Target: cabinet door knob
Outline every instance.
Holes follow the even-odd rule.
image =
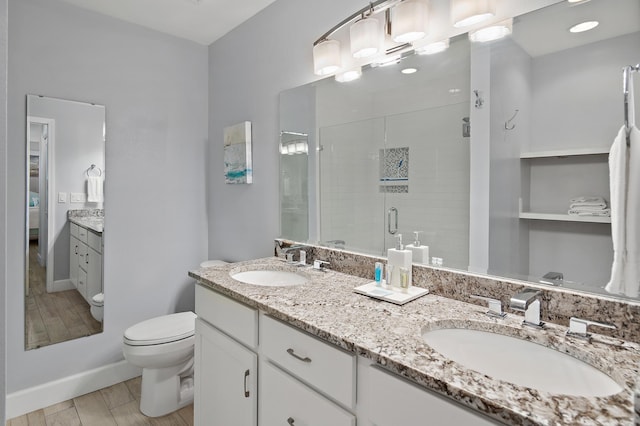
[[[288,353],[295,358],[303,362],[308,363],[312,362],[312,360],[308,357],[304,357],[304,358],[296,354],[295,355],[294,349],[290,348],[288,349],[287,350],[287,354]]]
[[[295,421],[292,417],[290,417],[287,419],[287,423],[290,425],[294,425]]]
[[[247,399],[250,395],[249,389],[248,391],[247,389],[247,379],[250,374],[250,370],[248,368],[244,373],[244,395]]]

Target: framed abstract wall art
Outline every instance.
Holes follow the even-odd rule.
[[[229,127],[224,127],[224,164],[225,182],[229,184],[248,184],[252,183],[252,153],[251,151],[252,145],[251,122],[246,121]]]

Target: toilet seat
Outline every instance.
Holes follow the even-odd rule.
[[[128,328],[124,334],[124,343],[131,346],[144,346],[165,344],[182,340],[195,335],[195,319],[198,317],[192,312],[182,312],[174,314],[153,318],[139,323]]]

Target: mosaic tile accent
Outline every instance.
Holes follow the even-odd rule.
[[[409,147],[404,147],[402,148],[388,148],[380,150],[380,182],[399,181],[407,181],[409,177]]]
[[[104,232],[104,209],[82,209],[80,210],[67,210],[67,217],[68,221],[82,227],[93,230],[98,233]]]

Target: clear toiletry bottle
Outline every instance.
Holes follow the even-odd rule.
[[[404,294],[408,292],[409,284],[409,272],[407,268],[401,267],[400,270],[400,286],[401,290]]]
[[[423,231],[414,231],[415,238],[413,243],[406,246],[406,248],[412,251],[412,259],[414,263],[429,264],[429,247],[425,245],[421,245],[419,236]]]

